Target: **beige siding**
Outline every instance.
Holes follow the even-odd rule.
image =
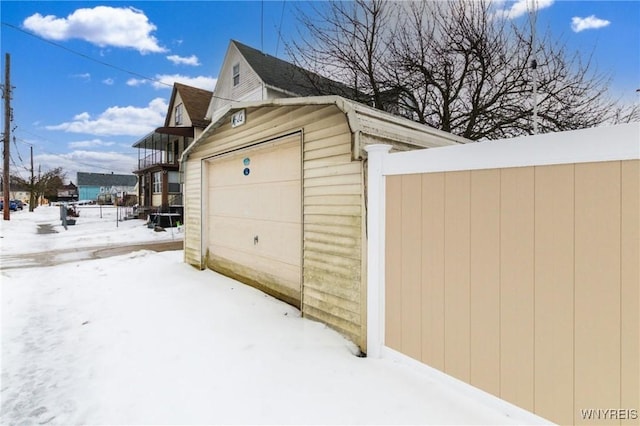
[[[556,165],[558,166],[538,167],[535,171],[535,197],[536,203],[534,215],[536,219],[535,240],[535,300],[545,300],[544,304],[535,304],[535,403],[536,409],[547,417],[561,424],[572,424],[574,419],[574,399],[573,395],[574,377],[573,363],[574,355],[574,308],[573,304],[574,282],[574,165]]]
[[[534,296],[534,276],[533,272],[534,248],[533,242],[534,238],[534,168],[528,167],[501,170],[500,225],[500,314],[501,318],[500,337],[500,393],[503,398],[528,410],[533,410],[533,358],[534,326],[533,322]]]
[[[303,166],[304,242],[303,313],[308,317],[323,321],[349,337],[360,346],[364,348],[364,326],[362,296],[364,291],[363,276],[363,204],[362,165],[360,161],[352,161],[351,148],[351,137],[345,116],[333,107],[318,109],[304,106],[303,111],[314,116],[304,127]]]
[[[158,206],[162,205],[162,194],[158,193],[154,193],[152,196],[151,205],[154,206]]]
[[[469,196],[470,180],[470,172],[445,173],[445,209],[444,228],[446,237],[444,246],[445,286],[445,347],[445,371],[456,378],[466,381],[470,379],[470,300],[469,249],[461,249],[469,246],[470,230],[470,200]]]
[[[560,424],[581,423],[581,409],[638,409],[640,405],[639,387],[640,331],[639,311],[640,297],[640,164],[638,160],[438,173],[387,177],[386,232],[386,345]],[[637,420],[615,420],[614,424],[637,424]],[[417,257],[421,258],[421,268],[416,267]]]
[[[303,315],[326,323],[346,335],[363,348],[364,344],[363,267],[363,218],[364,204],[363,171],[361,162],[352,160],[352,143],[350,130],[344,114],[334,105],[305,105],[307,106],[250,108],[246,113],[246,124],[233,129],[228,122],[223,124],[205,141],[197,146],[190,155],[186,169],[206,158],[211,158],[233,150],[246,147],[292,133],[301,131],[303,140],[302,158],[303,270],[303,292],[302,309]],[[203,215],[198,204],[188,201],[187,215]],[[189,180],[188,191],[191,197],[195,197],[200,184]],[[187,234],[187,248],[199,244],[196,234]]]
[[[184,127],[192,127],[192,122],[184,105],[179,91],[176,91],[176,95],[170,111],[169,112],[169,126],[176,126],[175,121],[175,109],[177,106],[182,104],[182,122],[177,126]]]
[[[575,403],[577,409],[595,407],[620,407],[620,360],[621,354],[620,325],[620,216],[621,198],[620,161],[594,164],[577,164],[574,169],[575,183],[574,201],[575,205],[575,280],[574,319],[576,326],[574,338],[575,358],[574,364],[575,378]]]
[[[621,386],[620,407],[637,407],[640,411],[640,332],[638,328],[640,321],[640,257],[640,161],[623,161],[621,169],[621,273],[621,349],[621,371],[625,374],[621,374]]]
[[[500,320],[501,316],[500,295],[500,226],[501,212],[499,208],[501,195],[500,174],[499,170],[484,170],[471,174],[470,262],[470,383],[477,387],[494,394],[500,392],[501,371],[500,358]]]
[[[202,198],[201,194],[203,181],[202,178],[202,160],[195,159],[186,163],[184,178],[185,182],[184,186],[185,190],[184,199],[185,213],[185,262],[199,268],[204,268],[204,263],[203,259],[204,255],[201,248],[202,241],[201,237],[202,227]]]
[[[401,295],[404,275],[399,255],[394,261],[386,263],[385,274],[385,344],[395,350],[402,351],[402,332],[401,313],[403,308]],[[388,178],[386,184],[386,200],[387,206],[394,206],[394,208],[387,208],[386,214],[385,231],[386,252],[390,254],[402,254],[402,235],[401,231],[402,211],[402,176]]]
[[[445,215],[444,201],[445,197],[444,192],[445,185],[444,174],[422,174],[422,203],[421,242],[422,259],[421,282],[421,303],[424,309],[421,314],[422,348],[422,360],[433,367],[443,370],[445,357],[444,344],[445,329],[444,325],[445,299],[444,240],[445,231],[443,226]]]

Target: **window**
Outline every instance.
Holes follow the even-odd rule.
[[[175,107],[175,115],[174,113],[175,124],[178,125],[183,124],[183,106],[184,105],[180,104]]]
[[[156,172],[154,173],[153,174],[153,192],[156,193],[161,193],[162,191],[162,172]]]
[[[170,141],[167,148],[167,161],[168,163],[173,164],[177,161],[179,157],[178,153],[179,149],[179,141],[177,140],[173,140],[175,141]]]
[[[179,172],[175,171],[171,171],[169,172],[168,173],[168,193],[180,193],[180,177]]]
[[[240,81],[240,68],[239,63],[234,65],[233,66],[233,85],[234,87],[239,85]]]

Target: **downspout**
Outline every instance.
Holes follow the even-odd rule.
[[[335,102],[337,107],[344,112],[347,118],[347,122],[352,134],[352,160],[357,160],[362,159],[361,146],[361,136],[362,130],[358,116],[351,102],[345,101],[345,99],[338,97]]]

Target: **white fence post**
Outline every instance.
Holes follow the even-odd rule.
[[[383,163],[392,146],[383,144],[375,144],[364,147],[368,154],[367,176],[368,184],[367,194],[368,198],[367,205],[367,328],[367,357],[380,358],[382,347],[384,343],[384,306],[385,246],[385,178],[383,174]]]

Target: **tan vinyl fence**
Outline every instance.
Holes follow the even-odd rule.
[[[369,222],[371,258],[381,257],[382,268],[370,270],[369,292],[379,292],[370,300],[369,345],[374,355],[403,354],[558,424],[585,423],[639,424],[640,404],[640,271],[640,126],[633,124],[604,129],[595,129],[399,154],[369,152],[370,193],[377,189],[380,199],[370,194],[370,212],[379,207],[378,224]]]

